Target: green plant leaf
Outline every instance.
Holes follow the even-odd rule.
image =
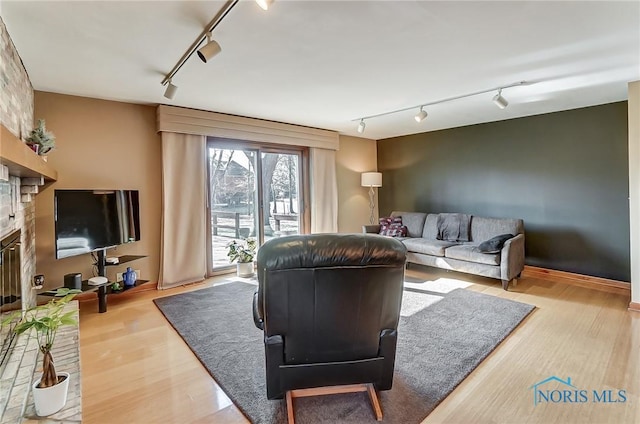
[[[33,322],[33,326],[36,330],[37,332],[42,333],[46,332],[48,328],[48,326],[43,322],[34,320]]]
[[[34,321],[27,321],[19,324],[14,328],[14,332],[18,334],[21,334],[25,332],[34,326]]]
[[[74,318],[66,317],[62,317],[60,320],[60,324],[63,325],[73,325],[77,324],[77,322]]]
[[[5,318],[3,318],[0,324],[3,326],[5,326],[9,324],[15,320],[17,318],[22,316],[22,312],[21,311],[17,311],[7,315]]]
[[[234,240],[227,244],[228,251],[227,254],[231,263],[237,260],[238,262],[245,263],[251,262],[254,260],[256,253],[257,241],[252,238],[248,238],[240,241]]]
[[[40,119],[37,126],[31,132],[26,141],[30,143],[37,144],[40,146],[38,153],[42,155],[47,153],[52,150],[55,146],[55,136],[50,132],[46,130],[45,121],[42,119]]]

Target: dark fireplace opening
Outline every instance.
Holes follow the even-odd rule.
[[[2,313],[0,320],[2,323],[0,330],[0,374],[9,357],[14,344],[15,344],[16,336],[13,330],[20,320],[20,316],[6,323],[4,321],[7,312],[16,310],[20,310],[22,306],[21,295],[22,286],[21,281],[21,272],[20,237],[21,231],[17,230],[7,236],[0,241],[0,313]]]

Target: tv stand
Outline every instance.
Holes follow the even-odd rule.
[[[120,256],[117,264],[107,263],[106,260],[106,248],[97,251],[97,260],[96,265],[98,269],[98,275],[101,276],[106,277],[106,266],[116,266],[147,257],[144,255],[126,255]],[[99,313],[103,313],[107,311],[107,294],[119,294],[125,291],[148,282],[148,280],[140,280],[139,278],[134,286],[128,287],[124,286],[122,290],[115,291],[110,288],[112,282],[99,286],[98,293],[98,307]]]
[[[101,276],[106,277],[106,269],[105,271],[106,263],[106,247],[105,249],[101,249],[97,251],[97,262],[96,264],[98,268],[98,275]]]

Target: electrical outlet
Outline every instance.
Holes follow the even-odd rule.
[[[45,281],[44,275],[40,274],[39,275],[35,275],[34,278],[33,282],[32,289],[42,289]]]

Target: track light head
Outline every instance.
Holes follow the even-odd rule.
[[[423,120],[427,118],[428,114],[427,112],[423,110],[424,105],[423,107],[422,105],[420,108],[420,110],[414,117],[414,118],[418,123],[423,121]]]
[[[273,2],[275,0],[256,0],[256,2],[264,11],[268,10],[270,6]]]
[[[509,104],[508,102],[501,94],[502,89],[499,89],[497,94],[493,97],[492,101],[501,109],[505,109],[508,105]]]
[[[220,53],[221,49],[220,45],[216,41],[212,39],[212,34],[209,32],[207,35],[207,43],[203,48],[198,49],[197,53],[201,60],[205,63],[219,53]]]
[[[364,119],[361,119],[359,124],[357,128],[357,132],[359,133],[363,133],[365,129],[366,125],[364,121]]]
[[[167,87],[164,93],[164,97],[171,100],[174,98],[176,93],[178,89],[178,87],[172,83],[172,82],[170,78],[167,84]]]

